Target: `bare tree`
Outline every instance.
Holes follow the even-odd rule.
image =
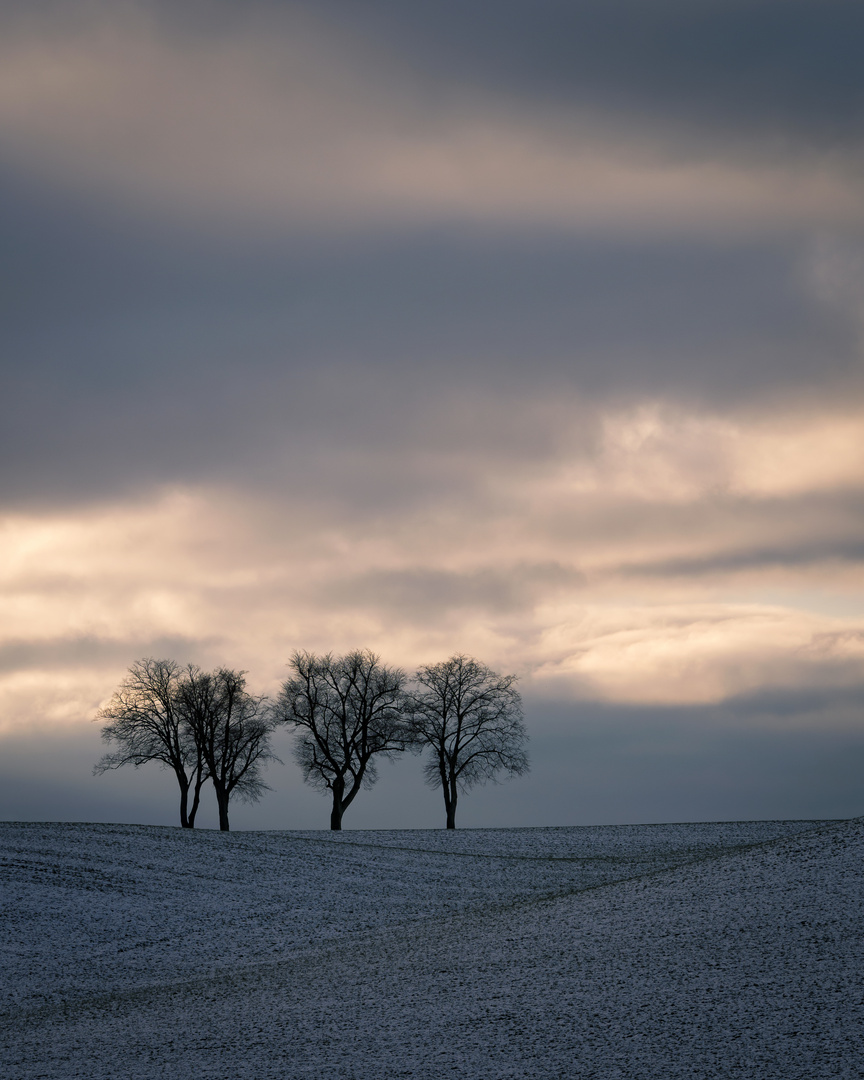
[[[393,756],[407,748],[405,673],[382,665],[378,656],[369,651],[355,651],[342,656],[319,656],[306,652],[296,652],[289,663],[295,674],[285,682],[277,704],[277,714],[282,722],[296,729],[295,757],[308,784],[332,796],[331,830],[341,830],[343,814],[362,787],[371,787],[377,779],[376,758]]]
[[[151,760],[174,772],[180,788],[180,817],[182,828],[193,828],[200,799],[200,790],[208,775],[200,747],[195,741],[185,721],[184,711],[178,697],[181,672],[175,661],[147,658],[134,662],[123,682],[108,703],[99,710],[96,718],[105,722],[101,732],[103,741],[115,744],[115,749],[101,758],[94,768],[96,775],[129,764],[137,768]],[[191,811],[187,806],[192,792]]]
[[[444,797],[447,829],[454,829],[458,794],[479,783],[497,779],[502,771],[511,776],[524,774],[528,769],[528,759],[524,747],[527,737],[522,719],[521,697],[515,687],[516,675],[500,675],[474,659],[461,654],[441,663],[422,667],[415,675],[417,688],[412,697],[413,710],[411,725],[415,745],[431,748],[424,767],[426,782],[435,787],[440,786]]]
[[[278,760],[270,747],[270,737],[277,724],[264,698],[251,695],[246,688],[245,673],[222,668],[212,673],[204,672],[190,664],[179,679],[178,700],[185,723],[202,757],[215,790],[221,831],[229,831],[228,806],[233,794],[245,801],[255,802],[269,787],[263,782],[262,769],[269,760]]]

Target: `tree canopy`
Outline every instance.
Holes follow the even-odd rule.
[[[200,792],[207,775],[202,754],[187,723],[179,692],[183,671],[174,660],[144,658],[133,663],[124,679],[107,704],[98,711],[96,719],[104,722],[100,737],[115,748],[103,756],[93,769],[96,775],[129,764],[136,768],[154,760],[175,773],[180,790],[180,817],[182,828],[193,828],[200,800]],[[193,803],[189,808],[190,791]]]
[[[517,676],[500,675],[473,658],[458,653],[442,663],[420,667],[415,676],[416,687],[411,696],[412,707],[410,724],[414,745],[430,749],[423,768],[427,783],[434,787],[441,787],[444,799],[447,829],[454,829],[458,795],[479,783],[497,779],[502,772],[510,776],[523,775],[529,768],[525,744],[527,737],[523,721],[521,697],[516,688]]]
[[[341,829],[342,816],[362,787],[371,787],[377,779],[376,758],[389,757],[406,749],[410,738],[406,720],[406,675],[401,669],[384,666],[377,655],[369,651],[358,650],[341,656],[295,652],[290,661],[293,674],[283,685],[277,704],[277,717],[296,730],[295,758],[308,784],[331,795],[331,830]]]
[[[262,775],[263,766],[275,757],[270,748],[270,736],[276,724],[263,698],[253,696],[246,690],[245,673],[223,668],[208,674],[192,664],[182,668],[173,660],[147,658],[134,662],[127,675],[108,703],[99,710],[96,719],[104,721],[101,738],[115,747],[93,767],[97,774],[129,764],[137,768],[152,760],[173,771],[180,787],[180,825],[193,829],[203,785],[210,778],[218,801],[220,829],[229,830],[228,804],[232,794],[254,802],[266,788]]]

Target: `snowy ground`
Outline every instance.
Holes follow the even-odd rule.
[[[225,834],[127,826],[0,824],[2,952],[0,1077],[7,1078],[109,1078],[386,1080],[401,1077],[711,1080],[728,1077],[779,1080],[864,1077],[864,821],[784,822],[512,830]]]

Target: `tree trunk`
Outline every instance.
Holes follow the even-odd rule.
[[[195,820],[199,806],[200,800],[200,791],[204,781],[196,779],[194,789],[192,807],[188,815],[188,828],[194,828]]]
[[[331,831],[339,831],[342,827],[342,818],[346,804],[343,800],[345,784],[344,783],[344,777],[336,776],[333,781],[332,790],[333,797],[330,824]]]
[[[456,809],[458,797],[458,792],[454,781],[443,785],[444,796],[446,815],[446,829],[451,830],[456,828],[455,819]]]
[[[219,825],[220,831],[230,831],[228,813],[229,796],[221,784],[217,786],[214,780],[214,786],[216,793],[219,818]]]
[[[188,803],[188,795],[189,785],[185,773],[175,768],[175,774],[177,777],[180,788],[180,819],[182,828],[190,828],[194,827],[194,820],[190,823],[187,809]]]

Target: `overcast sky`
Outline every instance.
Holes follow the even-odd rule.
[[[465,797],[460,825],[562,825],[641,821],[851,816],[864,812],[864,125],[864,7],[856,0],[327,0],[306,3],[2,1],[0,5],[0,197],[3,333],[0,702],[0,816],[15,819],[175,822],[176,784],[156,768],[92,778],[101,747],[93,715],[135,659],[148,655],[247,669],[253,689],[275,691],[292,650],[372,649],[407,669],[463,651],[521,677],[533,766],[531,776]],[[345,827],[442,826],[443,808],[411,759],[389,768],[346,814]],[[269,771],[273,792],[232,819],[247,828],[325,827],[327,802],[304,788],[283,739],[285,764]]]

